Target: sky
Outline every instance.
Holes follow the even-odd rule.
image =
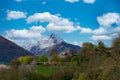
[[[91,42],[96,44],[99,40],[103,41],[107,46],[110,46],[114,38],[118,36],[118,33],[120,33],[120,0],[0,0],[0,35],[1,35],[13,41],[19,45],[21,46],[39,41],[45,38],[51,34],[52,33],[54,33],[61,38],[68,42],[72,44],[79,45],[81,46],[83,42]]]

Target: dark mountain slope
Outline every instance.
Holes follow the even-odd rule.
[[[11,59],[12,60],[15,59],[21,56],[32,55],[31,53],[21,47],[17,45],[11,41],[1,36],[0,37],[0,63],[9,63]]]

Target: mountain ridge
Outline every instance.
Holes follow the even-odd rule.
[[[79,50],[80,50],[81,47],[76,45],[70,44],[66,42],[62,39],[58,37],[58,36],[53,33],[52,33],[48,38],[41,40],[34,44],[31,44],[31,46],[27,45],[29,46],[24,48],[26,49],[32,53],[39,56],[43,54],[48,55],[46,56],[50,56],[50,52],[52,49],[52,48],[56,47],[56,53],[58,53],[58,54],[62,52],[69,51],[67,50],[72,50],[72,49],[77,52]]]
[[[3,63],[8,64],[11,60],[16,59],[21,56],[34,55],[30,53],[30,52],[19,46],[13,42],[0,35],[0,63]]]

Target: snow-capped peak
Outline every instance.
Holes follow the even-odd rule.
[[[62,42],[64,42],[64,40],[58,37],[53,33],[50,35],[50,40],[52,40],[54,44],[58,44]]]
[[[24,47],[25,49],[30,50],[31,50],[31,48],[36,46],[37,47],[40,49],[48,48],[61,43],[62,42],[64,42],[64,40],[58,37],[53,33],[48,37],[47,37],[40,39],[41,40],[36,43],[32,44],[30,44]]]
[[[44,37],[42,38],[37,42],[33,44],[29,45],[26,47],[24,48],[26,49],[32,53],[36,55],[39,55],[44,54],[48,56],[50,55],[49,52],[50,50],[51,52],[51,48],[52,50],[55,46],[57,53],[58,53],[66,51],[73,49],[74,51],[74,49],[78,51],[80,48],[79,46],[75,46],[71,44],[67,43],[62,39],[58,37],[54,34],[53,33],[48,37]]]

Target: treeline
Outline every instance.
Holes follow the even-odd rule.
[[[66,55],[64,57],[60,57],[60,56],[56,54],[55,50],[51,51],[51,56],[49,59],[47,56],[43,55],[39,56],[40,57],[34,56],[27,56],[21,57],[17,60],[15,61],[11,61],[9,69],[4,69],[4,68],[0,70],[0,80],[120,80],[120,36],[118,36],[118,37],[114,39],[111,46],[110,47],[106,47],[106,46],[102,41],[98,41],[98,44],[96,45],[93,44],[88,42],[83,43],[81,50],[75,55],[70,56]],[[46,68],[43,72],[40,72],[39,73],[38,68],[41,69],[40,71],[42,71],[42,69],[42,68]],[[44,72],[49,73],[49,76],[42,75]],[[66,54],[73,54],[70,52]],[[50,71],[48,71],[46,70],[50,69]]]

